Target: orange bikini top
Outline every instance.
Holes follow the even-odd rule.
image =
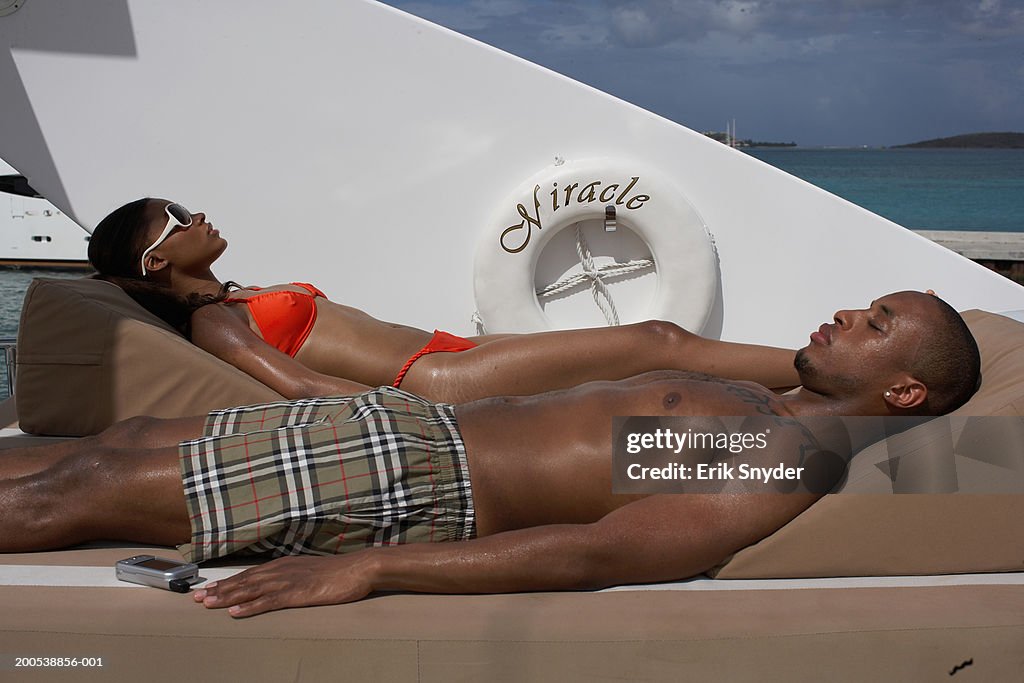
[[[325,297],[322,292],[311,284],[295,282],[291,284],[307,291],[301,292],[287,290],[267,292],[246,298],[225,298],[222,303],[228,304],[239,303],[246,304],[265,341],[290,356],[294,357],[306,340],[316,320],[317,315],[316,296]],[[258,286],[247,289],[258,290]]]

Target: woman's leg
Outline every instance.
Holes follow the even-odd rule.
[[[414,363],[401,387],[437,401],[462,402],[490,396],[531,394],[574,386],[588,381],[621,379],[653,370],[670,369],[698,372],[732,379],[753,381],[772,388],[792,387],[800,383],[793,365],[793,350],[704,339],[668,322],[650,321],[624,326],[484,338],[479,347],[458,353],[437,353],[426,355]]]

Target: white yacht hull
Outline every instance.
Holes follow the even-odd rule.
[[[0,191],[0,266],[13,267],[32,267],[87,268],[87,256],[88,234],[56,207],[44,199],[8,193]],[[0,158],[0,176],[12,176],[18,173]]]
[[[632,160],[654,169],[684,192],[715,238],[721,279],[705,334],[734,340],[793,345],[805,343],[807,334],[838,307],[861,305],[886,291],[935,288],[957,308],[1024,309],[1024,289],[870,212],[685,128],[555,73],[370,0],[312,0],[303,3],[110,0],[86,3],[33,0],[0,21],[0,87],[6,99],[0,154],[27,174],[33,186],[84,225],[92,226],[112,208],[141,195],[165,196],[206,212],[231,244],[217,273],[242,282],[314,281],[332,297],[401,323],[468,333],[472,329],[474,254],[481,236],[516,222],[514,205],[503,224],[499,210],[511,192],[555,160],[605,157],[623,160],[616,172],[628,174]],[[637,305],[623,319],[643,318],[648,311]]]

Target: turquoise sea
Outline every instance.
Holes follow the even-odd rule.
[[[912,229],[999,231],[1024,232],[1024,150],[938,150],[870,149],[760,148],[745,150],[750,155],[810,182]],[[23,293],[33,277],[77,277],[81,274],[25,270],[0,270],[0,337],[16,337]],[[6,373],[0,366],[0,396],[5,395]]]
[[[747,150],[750,155],[799,177],[911,229],[1024,232],[1024,150],[850,149],[760,148]]]

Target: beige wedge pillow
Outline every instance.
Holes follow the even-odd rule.
[[[718,578],[760,578],[943,574],[1024,570],[1024,496],[993,491],[1020,491],[1021,472],[1004,469],[999,465],[1021,461],[1024,436],[1024,324],[1002,316],[975,310],[963,314],[981,349],[983,382],[977,394],[946,421],[933,421],[898,436],[923,453],[932,453],[936,444],[954,444],[955,477],[937,483],[941,490],[957,490],[949,494],[892,493],[894,482],[883,470],[887,455],[885,444],[876,444],[855,456],[841,493],[828,494],[777,532],[736,554],[710,573]],[[902,474],[901,490],[915,490],[915,483]],[[967,421],[965,416],[1002,416],[995,420]]]
[[[27,290],[19,331],[15,398],[21,430],[34,434],[76,436],[95,434],[117,421],[134,416],[178,417],[203,414],[213,409],[282,399],[279,394],[242,372],[191,344],[171,327],[138,305],[116,285],[87,277],[83,279],[36,279]]]

